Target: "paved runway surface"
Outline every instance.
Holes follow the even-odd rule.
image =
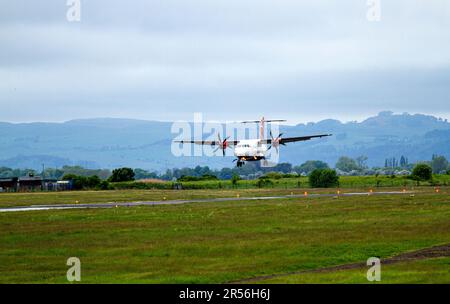
[[[217,198],[202,199],[180,200],[149,201],[133,202],[116,202],[100,203],[78,204],[64,204],[42,205],[21,206],[13,207],[0,208],[0,212],[38,211],[43,210],[54,210],[77,209],[115,208],[120,207],[152,206],[159,205],[171,205],[191,203],[208,203],[221,202],[238,201],[261,200],[270,200],[292,198],[306,198],[329,197],[341,196],[339,197],[354,196],[381,195],[393,195],[410,194],[413,192],[394,191],[390,192],[375,192],[371,193],[365,192],[333,194],[318,194],[273,196],[251,197],[239,197]]]

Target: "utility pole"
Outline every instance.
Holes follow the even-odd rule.
[[[42,172],[41,177],[42,175],[41,179],[42,177],[41,187],[41,191],[43,191],[45,186],[44,174],[45,170],[45,166],[46,165],[42,164]]]

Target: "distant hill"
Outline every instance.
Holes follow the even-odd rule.
[[[74,120],[62,123],[0,123],[0,166],[41,169],[43,163],[47,167],[60,167],[64,165],[80,165],[91,168],[115,168],[121,166],[127,166],[162,171],[168,168],[201,165],[207,165],[213,168],[232,166],[232,157],[214,157],[210,158],[196,157],[174,157],[170,151],[171,142],[175,135],[171,133],[171,123],[128,119],[99,118]],[[299,124],[295,126],[282,126],[281,131],[287,136],[296,136],[321,133],[332,133],[333,137],[291,144],[282,148],[281,161],[287,161],[296,164],[312,159],[324,160],[333,166],[339,156],[345,155],[352,157],[367,155],[369,166],[383,166],[385,158],[407,156],[411,162],[430,159],[432,154],[440,154],[450,158],[450,123],[432,116],[419,114],[395,114],[386,111],[360,122],[343,123],[337,120],[329,119],[314,123]]]

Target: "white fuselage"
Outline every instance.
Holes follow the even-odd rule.
[[[265,144],[261,144],[260,139],[253,139],[249,140],[242,140],[235,146],[234,150],[234,154],[238,159],[248,161],[254,161],[264,159],[268,150],[268,146]]]

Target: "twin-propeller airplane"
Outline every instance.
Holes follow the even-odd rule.
[[[233,146],[234,148],[234,155],[236,156],[237,166],[240,167],[247,161],[256,161],[265,160],[270,149],[274,147],[278,154],[278,147],[287,143],[293,142],[311,140],[309,139],[330,136],[332,134],[323,134],[306,136],[282,138],[282,133],[275,137],[273,136],[270,130],[270,139],[264,139],[264,130],[266,122],[283,122],[287,120],[265,120],[263,116],[260,121],[244,121],[241,123],[255,123],[259,124],[259,138],[255,139],[233,140],[227,140],[230,138],[228,137],[222,140],[219,133],[218,136],[218,140],[213,141],[197,140],[188,140],[174,141],[177,143],[185,144],[185,143],[202,145],[217,146],[215,153],[218,149],[222,149],[223,156],[225,156],[225,152],[227,148]]]

